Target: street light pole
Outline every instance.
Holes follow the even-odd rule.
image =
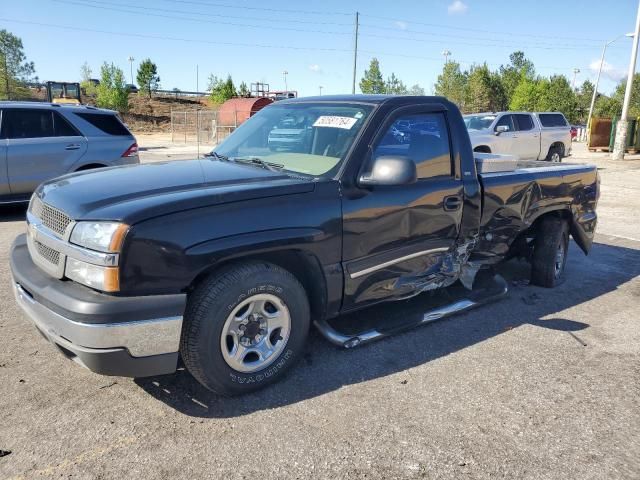
[[[133,80],[133,72],[132,65],[134,61],[135,60],[133,56],[129,56],[128,60],[130,64],[130,81],[131,85],[134,85]]]
[[[448,62],[448,58],[451,54],[451,52],[449,50],[445,49],[444,51],[443,49],[442,55],[444,56],[445,60],[445,64],[449,63]]]
[[[321,97],[322,93],[323,86],[319,86],[319,94]]]
[[[573,69],[574,76],[573,77],[572,88],[575,92],[576,77],[579,72],[580,74],[580,69],[576,68]]]
[[[284,69],[283,74],[285,86],[285,91],[288,92],[287,78],[288,72],[289,71],[285,70]]]
[[[605,58],[606,51],[608,46],[612,44],[621,38],[625,36],[629,37],[633,37],[634,33],[627,33],[616,38],[604,44],[598,71],[595,84],[590,106],[589,113],[587,121],[587,134],[589,134],[590,130],[591,121],[595,104],[596,99],[602,70]]]
[[[635,73],[636,62],[638,50],[638,45],[640,34],[640,1],[639,1],[632,49],[630,62],[621,117],[617,124],[616,131],[616,136],[614,144],[614,150],[612,155],[612,159],[617,160],[624,160],[629,122],[628,121],[628,113]]]

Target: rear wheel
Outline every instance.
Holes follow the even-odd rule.
[[[564,274],[568,252],[569,238],[569,229],[566,221],[558,218],[547,218],[542,221],[537,235],[535,241],[532,259],[532,263],[531,282],[536,285],[549,288],[552,288],[560,284],[564,279]]]
[[[549,151],[546,160],[552,162],[557,163],[561,162],[563,155],[563,149],[558,146],[554,146],[549,149]]]
[[[223,395],[233,395],[245,393],[261,388],[280,379],[299,357],[306,341],[310,323],[309,306],[305,290],[296,278],[289,272],[275,265],[263,262],[237,265],[209,277],[191,294],[186,310],[181,341],[181,353],[187,368],[198,381],[210,390]]]

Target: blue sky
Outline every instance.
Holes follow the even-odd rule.
[[[572,81],[574,68],[578,68],[577,85],[587,78],[594,81],[603,43],[633,30],[637,6],[637,0],[528,1],[484,0],[332,0],[297,2],[282,0],[260,1],[252,0],[23,0],[14,3],[4,0],[0,14],[0,26],[21,37],[29,60],[34,61],[40,80],[78,80],[82,63],[88,61],[97,78],[102,61],[112,62],[121,67],[129,78],[128,56],[135,57],[134,70],[139,60],[150,57],[158,66],[162,87],[196,90],[196,65],[198,65],[200,90],[205,88],[209,74],[223,76],[230,72],[236,82],[268,82],[272,89],[284,89],[283,70],[287,71],[288,88],[299,90],[300,95],[316,95],[321,84],[323,94],[351,92],[354,13],[360,11],[358,81],[373,56],[378,57],[385,77],[393,72],[409,86],[418,83],[430,94],[443,62],[442,50],[449,50],[452,58],[468,68],[469,64],[487,62],[492,69],[507,62],[509,52],[523,50],[542,75],[565,74]],[[623,37],[608,49],[600,91],[610,92],[627,71],[632,41]]]

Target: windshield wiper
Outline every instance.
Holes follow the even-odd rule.
[[[226,156],[218,153],[214,151],[212,151],[203,155],[206,157],[213,158],[214,158],[218,160],[225,161],[229,161],[229,157]]]
[[[257,157],[233,157],[231,160],[235,162],[256,165],[271,171],[279,171],[283,169],[285,165],[272,162],[265,161]]]

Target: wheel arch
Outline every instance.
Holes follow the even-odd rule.
[[[479,153],[492,153],[490,146],[486,145],[479,145],[475,147],[474,147],[473,151]]]
[[[549,218],[558,218],[564,220],[568,223],[571,235],[576,243],[586,255],[590,249],[590,244],[582,233],[580,225],[576,222],[569,206],[564,206],[542,212],[533,218],[529,226],[521,232],[512,243],[512,246],[517,246],[520,244],[519,240],[527,237],[538,232],[543,221]]]
[[[78,172],[83,171],[100,168],[104,168],[108,165],[94,162],[93,163],[85,164],[78,167],[74,170],[74,172]]]
[[[307,295],[311,310],[312,318],[323,318],[327,316],[328,293],[327,283],[322,265],[316,255],[308,251],[295,248],[284,248],[278,250],[237,252],[223,256],[214,262],[204,267],[193,279],[187,290],[188,294],[194,290],[203,280],[213,274],[232,268],[238,264],[254,262],[264,262],[274,264],[290,272],[302,285]]]

